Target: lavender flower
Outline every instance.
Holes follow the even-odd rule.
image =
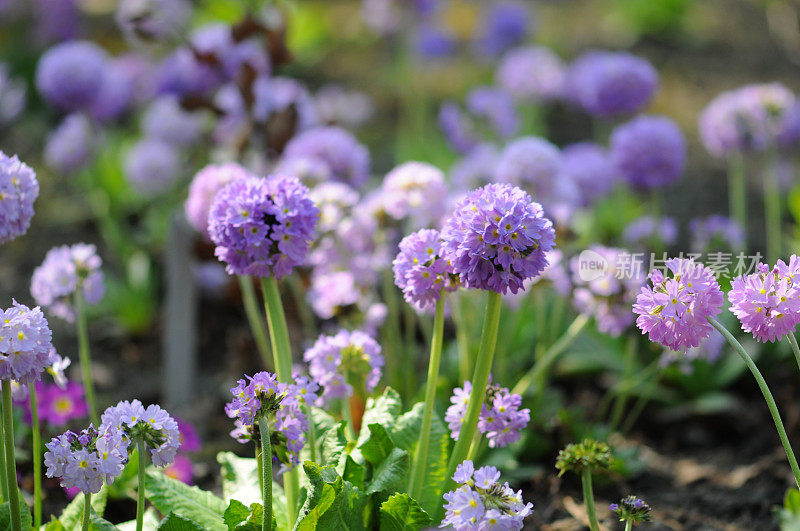
[[[622,238],[625,242],[634,247],[649,249],[653,247],[658,248],[672,245],[677,241],[678,231],[677,224],[673,218],[666,217],[658,219],[650,215],[645,215],[636,219],[628,224],[623,231]]]
[[[317,230],[322,234],[326,234],[335,231],[342,221],[350,214],[350,210],[358,203],[359,195],[355,189],[345,183],[335,182],[323,182],[313,188],[310,193],[310,197],[321,213]]]
[[[155,75],[157,91],[162,94],[174,94],[180,96],[209,96],[211,92],[220,86],[224,79],[219,69],[199,60],[191,49],[182,46],[163,58],[157,67]]]
[[[481,123],[486,122],[499,138],[504,139],[512,137],[519,128],[519,122],[513,101],[509,93],[502,89],[491,87],[476,87],[469,92],[466,98],[465,106],[472,119]]]
[[[474,39],[476,48],[480,54],[490,57],[496,57],[511,48],[520,44],[530,30],[532,24],[528,10],[523,3],[512,1],[492,2],[482,16],[483,23],[476,25]]]
[[[217,193],[229,183],[237,179],[243,178],[252,175],[247,169],[235,163],[227,163],[219,165],[210,164],[199,171],[194,177],[189,187],[188,196],[184,205],[186,217],[189,222],[195,229],[208,237],[208,222],[211,205]]]
[[[129,149],[124,161],[124,170],[126,178],[133,188],[143,195],[150,196],[165,192],[172,186],[178,177],[181,169],[181,156],[174,146],[163,141],[152,139],[145,139],[137,143]]]
[[[762,342],[778,340],[795,329],[800,320],[800,290],[794,280],[794,275],[800,272],[800,264],[797,257],[793,255],[788,266],[781,260],[771,271],[767,265],[759,264],[757,272],[749,275],[744,275],[734,278],[728,297],[731,304],[731,311],[739,320],[744,331],[753,334],[756,340]]]
[[[50,355],[53,348],[51,342],[52,334],[47,321],[39,307],[31,308],[13,301],[13,306],[1,312],[0,337],[0,380],[16,380],[21,383],[26,384],[39,379],[41,374],[50,364]]]
[[[50,48],[40,59],[36,73],[36,87],[45,100],[65,111],[73,111],[88,108],[95,100],[101,91],[105,69],[108,67],[108,57],[105,51],[94,43],[86,41],[67,41]]]
[[[498,157],[497,149],[493,146],[489,144],[482,144],[475,147],[470,151],[450,168],[450,179],[456,189],[465,191],[480,187],[494,181],[494,171]]]
[[[227,265],[229,274],[281,277],[291,272],[293,268],[303,263],[310,243],[315,234],[315,226],[320,213],[308,196],[309,192],[296,178],[272,175],[264,179],[257,177],[248,177],[232,181],[218,193],[210,209],[208,230],[211,239],[217,247],[214,254]]]
[[[323,389],[317,401],[318,405],[326,405],[335,399],[345,399],[357,393],[363,397],[374,389],[380,380],[384,363],[380,345],[370,336],[360,331],[351,332],[343,330],[334,335],[322,335],[304,354],[304,360],[309,363],[309,372],[316,383]]]
[[[702,252],[712,250],[741,250],[744,246],[744,231],[736,221],[724,216],[716,215],[705,218],[697,218],[692,220],[689,225],[692,241],[692,249],[696,252]]]
[[[406,162],[396,167],[387,174],[383,182],[381,189],[383,196],[384,209],[388,215],[397,220],[411,218],[413,226],[427,226],[437,221],[442,216],[441,209],[447,195],[447,188],[444,175],[439,169],[432,165],[421,162]]]
[[[0,244],[9,242],[28,231],[34,212],[33,205],[39,193],[39,186],[35,172],[15,155],[11,158],[0,150]]]
[[[108,62],[104,71],[100,91],[92,102],[88,112],[99,122],[107,122],[117,119],[125,113],[133,102],[136,87],[136,83],[133,73],[129,70],[127,58],[122,60],[112,60]]]
[[[641,116],[616,128],[611,135],[611,153],[615,164],[623,177],[635,187],[647,189],[665,186],[677,180],[684,170],[686,155],[686,146],[684,136],[678,127],[671,119],[661,116]]]
[[[298,135],[287,144],[284,153],[285,158],[301,157],[302,156],[316,158],[325,162],[329,167],[335,179],[345,182],[357,187],[363,184],[369,177],[370,162],[368,150],[354,138],[351,134],[340,128],[328,126],[324,127],[313,128]]]
[[[244,69],[258,76],[268,76],[271,70],[271,60],[262,44],[251,39],[235,40],[233,28],[228,24],[218,23],[212,23],[201,27],[194,31],[191,37],[193,48],[203,54],[212,55],[221,63],[221,67],[227,79],[235,80],[240,76]]]
[[[47,308],[53,314],[72,323],[76,317],[71,298],[79,289],[88,305],[96,304],[104,295],[104,278],[101,270],[102,260],[97,254],[95,245],[79,243],[71,246],[56,247],[48,251],[42,264],[34,270],[31,283],[31,293],[38,304]]]
[[[195,143],[200,137],[203,131],[204,122],[203,117],[197,113],[184,110],[175,96],[171,95],[165,95],[153,101],[145,111],[142,121],[142,130],[146,137],[177,146],[189,146]]]
[[[25,107],[27,99],[27,85],[24,80],[12,77],[7,64],[0,62],[0,125],[5,125],[10,123],[18,117]]]
[[[618,181],[619,176],[615,166],[609,154],[603,147],[591,142],[581,142],[566,147],[562,150],[558,180],[564,180],[575,184],[580,196],[580,203],[585,206],[590,205],[600,198],[609,194]]]
[[[332,181],[333,176],[333,172],[326,162],[318,158],[302,156],[280,159],[273,169],[273,173],[292,176],[297,178],[306,185],[315,189],[320,185],[325,184],[339,184],[350,187],[345,182]]]
[[[427,59],[438,59],[447,57],[451,55],[456,51],[458,43],[455,35],[450,31],[444,28],[429,22],[425,22],[418,26],[415,37],[416,51],[419,55]]]
[[[357,128],[367,122],[374,115],[375,107],[371,98],[365,93],[353,90],[349,90],[337,85],[326,85],[317,92],[314,99],[317,117],[320,123],[330,125],[340,125],[350,128]]]
[[[664,274],[659,268],[651,271],[649,278],[653,285],[643,287],[633,306],[634,313],[638,315],[637,324],[644,334],[649,334],[651,340],[677,351],[697,346],[709,336],[712,328],[706,319],[720,314],[723,302],[723,295],[719,285],[711,270],[693,259],[673,258],[665,262],[667,270]]]
[[[522,395],[511,393],[508,389],[495,384],[490,384],[487,390],[484,403],[479,417],[478,428],[479,432],[485,435],[489,443],[489,448],[501,448],[520,440],[520,433],[527,425],[530,420],[530,409],[521,409],[522,401]],[[452,405],[448,407],[445,417],[453,439],[458,440],[460,431],[468,405],[472,389],[471,382],[465,381],[463,387],[454,389],[454,393],[450,400]]]
[[[458,203],[452,217],[446,222],[441,234],[443,241],[443,257],[452,263],[454,273],[459,275],[461,283],[470,288],[486,289],[500,293],[515,292],[522,288],[525,279],[537,276],[547,265],[545,253],[553,248],[555,239],[552,223],[544,215],[540,205],[533,202],[530,196],[518,188],[508,184],[491,184],[470,193]]]
[[[441,290],[454,291],[458,285],[454,278],[452,268],[446,260],[441,257],[442,251],[442,244],[438,230],[424,229],[406,236],[400,243],[399,247],[400,251],[393,263],[393,268],[395,283],[403,292],[405,300],[420,310],[428,310],[434,307],[441,296]]]
[[[563,61],[549,48],[542,46],[528,46],[510,50],[503,57],[495,74],[495,81],[516,99],[526,101],[547,101],[555,99],[561,96],[565,77],[565,69]]]
[[[115,427],[102,427],[98,430],[91,426],[77,434],[70,431],[52,439],[46,446],[47,450],[44,456],[47,477],[57,477],[61,479],[61,486],[65,488],[77,488],[86,493],[98,493],[104,482],[110,483],[121,474],[127,461],[129,441],[121,430]]]
[[[98,138],[91,120],[81,113],[74,113],[67,116],[62,122],[48,137],[44,152],[44,157],[46,164],[58,173],[71,174],[83,169],[93,158],[97,148]]]
[[[348,309],[356,307],[361,296],[360,291],[353,273],[349,271],[334,271],[330,272],[322,271],[315,271],[311,279],[311,286],[307,295],[307,300],[318,317],[322,319],[330,319],[342,313],[346,313]]]
[[[635,524],[651,521],[652,517],[650,513],[651,509],[643,500],[635,496],[631,495],[623,498],[619,504],[614,503],[609,506],[609,509],[616,514],[621,522],[631,522]]]
[[[523,520],[533,512],[533,503],[524,503],[521,491],[514,492],[507,483],[500,484],[501,472],[494,467],[486,466],[475,470],[472,461],[467,460],[458,465],[452,478],[459,486],[443,495],[446,513],[440,527],[452,527],[457,530],[474,529],[522,530]]]
[[[180,445],[180,438],[177,422],[163,409],[157,405],[150,405],[146,409],[138,399],[131,402],[122,400],[115,406],[107,408],[101,416],[101,432],[105,430],[112,431],[119,430],[128,444],[135,445],[143,441],[149,451],[154,466],[165,467],[172,463]]]
[[[474,148],[478,145],[479,141],[474,126],[466,115],[455,102],[447,101],[441,107],[438,116],[438,125],[451,147],[456,151],[463,154],[469,153]]]

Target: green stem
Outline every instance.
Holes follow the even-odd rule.
[[[29,383],[29,397],[31,413],[32,431],[32,456],[34,480],[34,528],[38,530],[41,526],[42,512],[41,463],[41,438],[40,423],[38,409],[38,403],[36,391],[34,383]]]
[[[729,214],[734,220],[738,222],[742,229],[746,239],[746,226],[747,222],[746,213],[746,176],[743,155],[737,151],[732,154],[729,159],[728,175],[729,197]],[[746,249],[746,241],[744,246]]]
[[[793,332],[788,332],[787,337],[792,347],[793,352],[797,363],[800,368],[800,349],[798,346],[798,344]]]
[[[631,335],[628,339],[626,363],[622,382],[613,408],[609,426],[612,433],[618,427],[624,413],[628,398],[628,393],[630,389],[628,382],[631,376],[636,353],[636,337]]]
[[[581,475],[582,481],[583,496],[591,531],[599,531],[599,524],[597,520],[593,493],[591,472],[589,468],[584,468]]]
[[[477,426],[479,417],[485,398],[486,389],[491,371],[494,353],[497,341],[501,303],[500,293],[488,292],[488,297],[480,345],[471,382],[472,389],[465,417],[459,435],[448,462],[448,470],[442,492],[448,491],[452,483],[452,476],[457,466],[467,458]]]
[[[11,388],[10,380],[4,379],[2,383],[3,416],[4,430],[4,439],[6,460],[5,465],[5,472],[9,489],[9,497],[11,517],[11,526],[13,531],[21,531],[20,510],[15,461],[15,451],[13,425],[13,416]]]
[[[261,278],[261,282],[265,305],[268,327],[272,346],[274,363],[276,368],[279,381],[289,384],[292,380],[292,360],[288,329],[278,286],[277,281],[274,276]],[[296,521],[298,508],[297,501],[299,494],[299,479],[298,472],[295,468],[285,472],[283,476],[285,493],[287,502],[288,518],[288,527],[293,528]],[[264,469],[268,466],[265,458]]]
[[[137,500],[136,525],[137,531],[142,531],[145,507],[146,481],[145,475],[147,464],[147,451],[145,442],[141,440],[137,442],[138,460],[138,477]]]
[[[269,426],[266,418],[263,418],[258,421],[261,442],[263,467],[261,480],[262,484],[263,519],[262,526],[263,531],[271,531],[272,527],[272,457]]]
[[[737,352],[742,358],[755,378],[760,389],[766,401],[794,476],[797,486],[800,487],[800,470],[794,453],[789,442],[784,426],[782,422],[774,399],[762,375],[750,356],[744,348],[723,325],[713,318],[708,316],[708,322],[721,333],[726,340]]]
[[[309,404],[304,404],[303,409],[308,420],[308,436],[309,454],[310,460],[316,462],[317,460],[317,442],[316,427],[313,416],[312,406]]]
[[[577,316],[561,337],[549,348],[545,352],[534,365],[518,382],[514,387],[512,393],[523,395],[527,394],[531,389],[547,372],[550,366],[558,357],[562,353],[569,347],[589,321],[589,316],[582,314]]]
[[[466,381],[470,376],[472,368],[471,365],[472,362],[470,354],[468,326],[466,319],[467,315],[467,292],[462,291],[456,295],[456,303],[454,307],[453,317],[455,322],[456,330],[456,338],[458,350],[459,368],[459,382]]]
[[[84,503],[82,519],[82,531],[87,531],[90,529],[91,513],[91,492],[84,492]]]
[[[632,527],[633,521],[631,520],[627,520],[625,524],[625,531],[632,531]]]
[[[399,301],[394,283],[391,274],[383,273],[383,287],[384,297],[387,307],[387,316],[384,328],[384,339],[385,359],[387,380],[391,386],[399,391],[402,391],[401,386],[403,382],[403,374],[401,368],[401,356],[399,352],[399,348],[401,344],[400,329]]]
[[[95,398],[92,376],[88,333],[87,318],[85,308],[85,303],[81,286],[75,292],[74,301],[76,313],[77,328],[79,347],[79,358],[81,367],[83,384],[86,399],[89,407],[90,417],[94,426],[99,427],[100,423]]]
[[[413,499],[419,499],[422,490],[427,464],[428,451],[430,443],[430,435],[441,357],[443,339],[444,311],[445,298],[443,289],[435,308],[433,331],[426,385],[424,407],[419,442],[412,467],[409,493]]]
[[[273,367],[272,360],[270,356],[270,348],[268,339],[265,330],[264,320],[259,309],[253,282],[249,275],[237,276],[240,287],[244,307],[249,326],[264,366],[269,369]]]
[[[341,401],[341,415],[346,424],[346,436],[349,441],[353,441],[357,439],[355,428],[353,421],[352,413],[349,402],[347,398],[343,398]]]
[[[774,163],[774,154],[768,154],[766,160],[766,172],[764,176],[764,196],[766,239],[767,255],[768,263],[775,263],[780,256],[782,251],[781,230],[781,203],[780,190],[777,173]]]
[[[8,501],[9,497],[9,493],[7,477],[5,473],[5,465],[6,461],[5,452],[5,445],[0,442],[0,464],[3,468],[1,473],[0,471],[0,486],[2,489],[3,501]],[[5,441],[3,424],[4,423],[0,422],[0,433]],[[0,418],[2,415],[2,401],[0,398]]]

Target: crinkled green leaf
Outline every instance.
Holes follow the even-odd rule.
[[[84,507],[84,493],[78,493],[62,512],[58,519],[66,529],[80,528]],[[94,511],[99,515],[103,515],[107,500],[108,488],[104,485],[98,493],[92,495],[90,502]]]
[[[362,429],[362,435],[366,432],[369,434],[359,444],[358,448],[366,460],[375,467],[387,458],[395,447],[395,444],[386,429],[380,424],[371,423],[367,426],[367,430]]]
[[[303,466],[309,481],[307,500],[301,510],[297,525],[296,530],[311,530],[328,531],[359,530],[364,529],[366,497],[363,492],[352,484],[342,479],[333,467],[323,467],[308,460]]]
[[[368,426],[371,424],[379,424],[385,426],[392,426],[396,421],[402,412],[402,402],[398,393],[392,389],[387,387],[382,395],[378,397],[368,399],[362,421],[361,426]],[[358,441],[359,448],[370,435],[369,431],[362,428]]]
[[[25,529],[29,529],[32,525],[32,520],[31,513],[27,505],[21,492],[19,494],[20,522],[24,530]],[[11,517],[10,502],[6,502],[0,504],[0,529],[11,529]]]
[[[337,490],[341,489],[340,484],[337,488],[324,480],[322,474],[323,468],[319,465],[310,461],[306,461],[303,465],[309,485],[306,500],[300,512],[295,529],[295,531],[311,531],[317,529],[317,524],[320,518],[333,504],[337,494]]]
[[[366,491],[367,495],[379,492],[393,492],[404,489],[406,484],[409,466],[409,455],[405,450],[398,448],[394,448],[387,458],[380,463],[374,470]]]
[[[365,481],[366,471],[364,466],[355,461],[349,454],[346,459],[344,470],[342,476],[344,480],[349,482],[358,488],[363,490],[365,486]]]
[[[95,512],[91,510],[90,519],[91,524],[89,528],[93,531],[119,531],[118,527],[100,516]],[[175,531],[180,531],[176,529]]]
[[[364,506],[367,499],[363,492],[347,481],[343,481],[339,480],[340,489],[336,496],[333,504],[322,514],[317,523],[316,529],[323,531],[337,531],[348,530],[357,531],[365,529],[364,520]]]
[[[146,491],[148,500],[163,514],[172,512],[190,519],[205,527],[210,531],[227,531],[227,527],[224,522],[223,517],[227,504],[221,499],[211,493],[183,483],[167,476],[160,472],[148,471],[146,479]]]
[[[430,517],[419,505],[419,504],[406,493],[398,493],[393,495],[385,502],[380,506],[380,531],[414,531],[428,527],[433,523]]]
[[[229,531],[259,531],[262,529],[263,517],[263,506],[259,503],[252,503],[249,508],[237,500],[232,500],[225,512],[224,518]],[[276,527],[274,517],[273,519],[273,527]]]
[[[246,505],[261,501],[261,495],[259,483],[257,462],[255,458],[246,458],[240,457],[231,452],[219,452],[217,456],[217,461],[220,465],[223,498],[226,502],[235,499]]]
[[[347,456],[348,441],[345,432],[345,421],[340,421],[323,434],[321,446],[321,454],[322,458],[321,462],[336,468],[337,472],[343,474]]]
[[[192,520],[184,516],[179,515],[171,511],[160,523],[158,527],[158,531],[204,531],[204,528]]]

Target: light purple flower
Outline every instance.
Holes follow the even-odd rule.
[[[120,0],[117,4],[115,19],[125,35],[134,42],[141,40],[160,40],[173,35],[177,36],[188,21],[191,14],[191,2],[187,0]]]
[[[201,27],[195,30],[191,37],[193,48],[202,54],[211,54],[219,61],[227,79],[236,80],[246,68],[257,76],[268,76],[271,70],[271,60],[263,44],[251,39],[246,39],[238,41],[234,41],[234,30],[230,25],[221,23],[212,23]]]
[[[371,98],[365,93],[354,90],[349,90],[337,85],[325,85],[317,92],[314,98],[317,117],[321,124],[330,125],[339,125],[351,128],[358,128],[368,121],[374,115],[375,107]]]
[[[559,175],[558,179],[574,183],[579,193],[581,205],[590,205],[600,198],[609,194],[619,180],[619,175],[609,153],[603,147],[591,142],[583,142],[566,146],[561,153]]]
[[[289,158],[284,158],[280,159],[273,169],[273,173],[292,176],[297,178],[306,185],[315,189],[324,184],[339,184],[350,187],[345,182],[332,181],[333,173],[331,169],[327,163],[321,159],[315,157],[299,156]]]
[[[691,221],[689,227],[691,235],[692,249],[696,252],[703,252],[711,250],[726,250],[730,251],[739,250],[744,247],[744,231],[736,221],[721,215],[713,215],[706,218],[696,218]]]
[[[99,138],[94,126],[89,118],[81,113],[74,113],[67,116],[62,122],[48,137],[44,152],[44,158],[47,165],[58,173],[67,174],[72,174],[86,167],[92,160],[97,149]]]
[[[150,452],[150,456],[154,465],[160,467],[165,467],[172,463],[180,446],[180,435],[177,422],[163,409],[157,405],[150,405],[146,409],[139,400],[121,401],[115,406],[107,408],[101,416],[101,432],[105,430],[119,430],[130,445],[134,446],[143,441]]]
[[[671,246],[677,241],[678,229],[677,224],[673,218],[666,217],[658,219],[650,215],[644,215],[634,220],[627,225],[623,231],[622,238],[625,242],[634,247],[639,248],[650,249],[652,245],[658,248],[665,246]]]
[[[91,115],[100,122],[109,122],[122,116],[129,108],[133,102],[136,88],[136,81],[134,77],[134,73],[130,70],[127,58],[120,60],[115,59],[107,62],[102,78],[100,91],[94,99],[89,109]]]
[[[14,301],[12,306],[2,311],[0,318],[0,380],[16,380],[22,384],[26,384],[39,379],[42,372],[50,366],[50,356],[52,348],[52,334],[47,321],[39,307],[31,308]]]
[[[235,163],[226,163],[221,165],[210,164],[199,171],[194,177],[189,187],[188,196],[184,205],[186,217],[189,222],[195,229],[208,237],[208,222],[211,205],[217,193],[229,183],[234,180],[252,175],[247,169]]]
[[[204,117],[196,112],[191,112],[183,109],[177,97],[170,95],[165,95],[153,101],[145,111],[142,121],[142,131],[146,137],[177,146],[189,146],[195,143],[203,133]]]
[[[503,57],[495,74],[495,81],[515,98],[524,101],[547,101],[561,97],[565,75],[565,67],[563,61],[549,48],[542,46],[526,46],[508,51]]]
[[[479,54],[489,57],[496,57],[511,48],[520,44],[531,30],[532,22],[528,9],[524,3],[512,1],[489,2],[481,17],[481,23],[475,25],[474,45]]]
[[[104,77],[104,72],[108,65],[108,57],[106,52],[94,43],[86,41],[67,41],[50,48],[40,59],[36,73],[36,87],[45,100],[65,111],[73,111],[89,108],[100,94]]]
[[[505,139],[512,137],[518,130],[519,122],[513,100],[508,92],[499,88],[482,86],[472,89],[467,95],[465,103],[466,110],[474,120],[487,123],[500,139]]]
[[[406,236],[399,244],[400,251],[393,263],[393,268],[395,283],[403,292],[405,300],[420,310],[429,310],[433,308],[441,296],[442,290],[451,291],[457,289],[458,285],[451,266],[442,256],[442,244],[438,230],[424,229]]]
[[[663,116],[640,116],[618,127],[613,131],[610,141],[612,158],[619,172],[630,184],[638,188],[650,189],[669,185],[678,179],[684,171],[686,155],[686,143],[682,132],[672,120]]]
[[[110,483],[121,474],[128,459],[128,451],[129,441],[120,429],[113,427],[101,427],[98,431],[91,426],[78,434],[70,431],[52,439],[46,446],[47,450],[44,455],[44,461],[47,477],[59,477],[61,486],[67,489],[77,488],[86,493],[98,493],[105,482]]]
[[[321,160],[327,164],[333,175],[334,179],[351,184],[355,187],[362,185],[369,178],[370,162],[368,150],[349,133],[341,128],[328,126],[310,129],[298,135],[288,143],[283,154],[284,158],[303,157],[309,157]]]
[[[0,150],[0,244],[8,242],[27,232],[34,213],[33,205],[39,193],[39,186],[35,172],[15,155],[11,158]]]
[[[443,172],[434,166],[423,162],[406,162],[396,167],[388,173],[384,179],[381,189],[384,209],[388,215],[397,220],[403,220],[409,218],[413,227],[420,227],[429,226],[442,217],[442,206],[447,195],[447,188]]]
[[[307,300],[318,317],[322,319],[330,319],[342,313],[346,313],[348,309],[356,307],[361,297],[361,293],[353,274],[349,271],[315,272],[311,280],[311,286],[307,295]]]
[[[321,234],[326,234],[335,231],[350,213],[352,208],[359,202],[359,193],[349,185],[339,182],[321,182],[310,191],[310,197],[321,213],[317,230]],[[297,175],[293,173],[285,173],[289,175]]]
[[[162,141],[153,139],[144,139],[137,143],[128,150],[124,162],[124,170],[126,178],[134,189],[145,196],[152,196],[165,192],[172,187],[179,176],[181,169],[181,156],[177,149],[172,145]]]
[[[76,318],[72,298],[79,288],[85,301],[89,305],[97,304],[104,294],[104,278],[101,270],[102,262],[94,245],[80,243],[69,246],[56,247],[48,251],[42,264],[34,270],[31,282],[31,293],[38,304],[45,307],[54,315],[71,322]]]
[[[485,435],[491,448],[497,448],[504,447],[515,442],[520,439],[520,432],[526,427],[530,420],[530,410],[526,408],[522,409],[522,395],[511,393],[508,389],[492,383],[487,390],[485,400],[479,417],[478,428],[479,432]],[[453,439],[458,440],[460,431],[468,405],[471,391],[471,382],[465,381],[463,387],[454,389],[454,395],[450,398],[451,406],[446,410],[445,419]]]

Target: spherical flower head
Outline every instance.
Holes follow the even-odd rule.
[[[217,193],[232,181],[252,175],[247,169],[235,163],[227,163],[219,165],[210,164],[199,171],[194,177],[189,187],[188,196],[184,205],[186,217],[190,224],[199,232],[208,237],[208,222],[211,205]]]
[[[39,186],[35,172],[15,155],[10,157],[0,151],[0,244],[9,242],[28,231],[34,212],[33,205],[39,193]]]
[[[441,106],[438,116],[438,125],[451,147],[456,151],[463,154],[468,153],[479,144],[479,139],[474,127],[469,118],[455,102],[448,101]]]
[[[566,471],[572,471],[579,474],[586,468],[593,472],[601,472],[609,470],[614,461],[610,447],[606,443],[586,438],[580,443],[573,443],[568,445],[559,452],[556,463],[556,467],[559,471],[559,476],[563,475]]]
[[[101,416],[101,430],[119,430],[128,443],[134,446],[142,441],[150,452],[151,460],[155,466],[164,467],[172,463],[180,446],[180,435],[177,422],[163,409],[157,405],[151,405],[145,408],[140,401],[121,401],[115,406],[107,408]]]
[[[499,138],[504,139],[512,137],[518,131],[519,121],[513,100],[508,92],[502,89],[493,87],[478,87],[471,90],[467,95],[465,103],[466,109],[472,119],[481,123],[486,122],[490,128]]]
[[[706,218],[696,218],[691,221],[689,226],[693,251],[702,253],[708,251],[733,251],[743,249],[745,241],[744,232],[739,223],[732,219],[718,215],[713,215]]]
[[[312,378],[323,389],[317,401],[318,405],[326,405],[337,399],[346,399],[356,393],[363,397],[377,386],[381,376],[384,363],[380,345],[370,336],[363,332],[342,330],[335,335],[322,335],[304,354],[304,360],[309,363],[309,371]]]
[[[180,96],[201,96],[206,97],[223,82],[223,77],[219,69],[207,63],[200,61],[195,54],[187,45],[177,49],[162,59],[157,69],[155,85],[159,93],[166,94],[174,94]]]
[[[314,187],[310,193],[310,197],[320,212],[318,231],[322,234],[333,232],[349,214],[351,210],[359,201],[359,193],[349,185],[339,182],[322,182]]]
[[[145,196],[153,196],[165,192],[172,187],[179,175],[181,168],[181,157],[176,147],[163,141],[155,139],[145,139],[138,142],[129,149],[124,161],[124,170],[126,178],[134,189]]]
[[[734,278],[728,297],[731,304],[731,311],[739,320],[744,331],[753,334],[757,341],[763,342],[780,340],[785,335],[793,332],[800,320],[800,287],[794,279],[794,271],[781,260],[772,270],[762,263],[755,273]],[[793,256],[789,263],[796,267],[797,257]]]
[[[447,195],[447,188],[443,172],[434,166],[423,162],[406,162],[396,167],[387,174],[381,188],[384,198],[384,208],[387,214],[397,220],[411,218],[415,226],[427,226],[442,217],[441,209]]]
[[[86,115],[81,113],[74,113],[67,116],[57,128],[48,136],[44,152],[44,158],[47,165],[58,173],[67,174],[72,174],[84,168],[93,158],[98,144],[98,136],[92,123]]]
[[[608,508],[618,516],[620,522],[631,522],[636,525],[652,520],[651,510],[650,506],[641,499],[632,495],[622,499],[619,504],[611,504]]]
[[[562,150],[558,178],[576,184],[580,197],[580,203],[586,207],[600,198],[609,194],[619,180],[619,174],[610,155],[603,147],[591,142],[582,142],[568,146]]]
[[[316,112],[320,123],[337,124],[350,128],[358,128],[373,117],[375,106],[371,98],[365,93],[354,90],[349,90],[337,85],[325,85],[317,92],[314,97]]]
[[[275,166],[272,173],[295,176],[305,184],[315,190],[320,186],[324,184],[337,184],[350,187],[345,182],[332,181],[333,177],[333,173],[329,165],[323,160],[315,157],[305,156],[294,156],[296,157],[282,158]]]
[[[348,271],[315,271],[311,280],[311,286],[307,295],[307,300],[317,316],[323,319],[330,319],[357,306],[361,295],[361,291],[352,272]]]
[[[680,177],[684,169],[686,156],[686,144],[683,134],[679,128],[671,119],[661,116],[641,116],[616,128],[613,132],[610,140],[612,157],[619,172],[630,184],[638,188],[649,189],[665,186],[674,182]]]
[[[559,98],[562,92],[565,75],[565,69],[563,61],[549,48],[542,46],[527,46],[510,50],[503,57],[495,74],[495,81],[516,99],[526,101],[547,101]]]
[[[89,108],[89,112],[93,118],[102,123],[106,123],[121,117],[128,109],[133,102],[136,86],[136,82],[126,60],[119,61],[115,59],[108,62],[104,71],[100,90]]]
[[[173,95],[165,95],[156,99],[148,106],[143,115],[141,129],[147,138],[156,139],[175,146],[190,146],[196,142],[202,134],[205,123],[204,116],[197,112],[193,112],[183,109],[177,97]]]
[[[47,450],[44,455],[47,477],[59,477],[61,486],[67,489],[76,488],[85,493],[95,494],[100,491],[104,482],[110,483],[121,474],[128,459],[129,441],[119,429],[114,427],[102,427],[98,430],[91,426],[77,434],[70,431],[52,439],[46,446]]]
[[[359,187],[369,178],[370,160],[368,149],[356,140],[350,133],[338,127],[328,126],[309,129],[296,136],[286,145],[283,156],[289,158],[305,156],[318,159],[326,163],[330,169],[334,179]]]
[[[423,229],[407,236],[400,242],[399,247],[400,251],[393,263],[393,268],[395,283],[403,292],[405,300],[420,310],[428,310],[435,306],[442,294],[442,290],[453,291],[459,286],[450,264],[442,256],[442,244],[439,232],[432,229]]]
[[[43,98],[53,105],[65,111],[74,111],[88,108],[95,101],[101,90],[108,59],[106,52],[94,43],[86,41],[67,41],[54,46],[44,53],[39,62],[36,73],[36,86]]]
[[[0,319],[0,380],[16,380],[21,383],[26,384],[39,379],[41,374],[50,364],[50,356],[52,348],[52,334],[47,321],[39,307],[30,308],[15,301],[11,307],[1,312]]]
[[[479,418],[478,427],[479,432],[485,435],[491,448],[501,448],[513,443],[520,439],[521,433],[530,421],[530,410],[526,408],[522,409],[522,398],[520,394],[511,393],[508,389],[492,383],[487,389]],[[451,432],[451,437],[457,441],[468,405],[472,389],[471,382],[465,381],[463,387],[454,389],[454,393],[450,400],[452,405],[446,411],[445,419]]]
[[[458,465],[452,478],[459,486],[443,495],[444,501],[445,516],[439,527],[451,527],[458,530],[469,529],[504,530],[522,530],[524,519],[532,513],[534,504],[524,503],[521,491],[514,492],[507,482],[500,483],[501,473],[496,467],[486,466],[475,470],[473,462],[468,460]]]
[[[37,381],[37,393],[39,400],[39,413],[43,421],[53,426],[64,426],[73,419],[85,418],[88,414],[88,405],[85,399],[82,385],[75,382],[67,382],[63,388],[57,385],[46,385]]]
[[[191,36],[191,41],[193,48],[202,54],[213,55],[221,63],[221,67],[227,79],[235,80],[242,72],[245,67],[253,75],[269,75],[271,68],[271,61],[263,46],[251,39],[235,40],[234,35],[235,30],[230,25],[222,23],[211,23],[196,29]]]
[[[533,25],[527,7],[522,3],[514,1],[503,1],[490,4],[482,15],[483,23],[477,24],[475,28],[474,43],[476,50],[482,55],[489,57],[496,57],[513,47],[518,45],[523,41]]]
[[[314,238],[319,211],[309,197],[309,191],[297,178],[271,174],[268,178],[248,177],[235,180],[224,187],[216,196],[210,208],[208,230],[212,241],[216,246],[215,255],[226,264],[229,274],[250,275],[260,277],[273,276],[279,279],[304,262],[310,243]]]
[[[634,313],[638,315],[636,322],[643,334],[649,334],[650,340],[676,351],[697,346],[708,337],[712,329],[707,319],[717,316],[721,312],[723,301],[723,294],[712,270],[692,259],[674,258],[665,262],[666,272],[655,269],[648,275],[653,287],[644,286],[639,294],[633,307]]]
[[[100,269],[102,262],[94,245],[80,243],[69,246],[56,247],[48,251],[42,264],[34,270],[31,283],[31,293],[38,304],[45,307],[54,315],[71,322],[75,320],[75,310],[72,299],[77,290],[81,290],[81,294],[87,304],[92,305],[100,301],[105,291],[103,274]]]
[[[665,217],[659,219],[650,215],[644,215],[634,220],[627,225],[623,231],[622,238],[626,243],[635,248],[642,248],[646,249],[655,248],[660,248],[673,245],[677,241],[678,233],[678,227],[676,222],[673,218]]]
[[[503,294],[510,292],[515,293],[521,289],[525,280],[541,273],[547,265],[546,253],[554,247],[555,235],[552,222],[544,217],[543,208],[522,190],[509,184],[491,184],[473,191],[457,203],[454,213],[446,222],[441,233],[443,244],[443,258],[451,263],[455,274],[459,275],[461,283],[469,288],[484,289]]]

